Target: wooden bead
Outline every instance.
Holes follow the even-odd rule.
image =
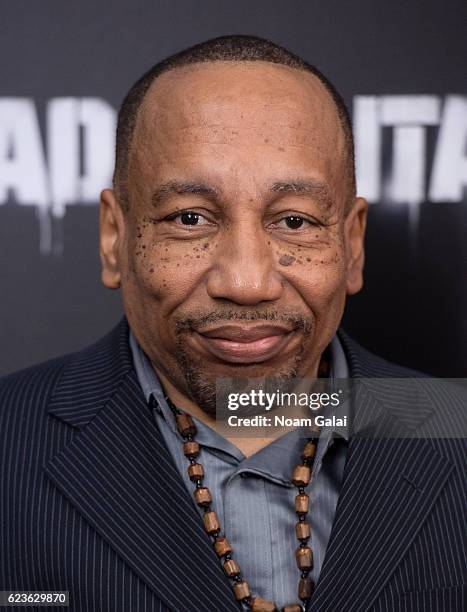
[[[316,453],[316,444],[313,442],[308,442],[305,446],[302,453],[302,458],[310,460],[313,459]]]
[[[292,481],[295,486],[300,487],[304,487],[308,485],[310,481],[311,477],[311,467],[304,465],[299,465],[294,468],[292,477]]]
[[[292,604],[283,607],[281,612],[303,612],[303,609],[301,605],[297,604]]]
[[[204,476],[204,470],[202,465],[200,464],[196,463],[191,465],[188,468],[188,473],[190,480],[195,482],[203,478]]]
[[[313,595],[314,585],[313,581],[309,578],[301,578],[299,582],[298,595],[299,599],[307,601],[307,600],[311,599],[312,593]]]
[[[205,529],[208,534],[213,534],[217,533],[220,529],[220,524],[216,514],[213,510],[205,513],[203,517]]]
[[[183,444],[183,451],[185,456],[191,459],[195,458],[199,455],[200,447],[198,443],[194,441],[188,441]]]
[[[223,566],[224,570],[227,575],[227,576],[232,577],[236,576],[240,574],[240,566],[235,560],[231,559],[227,561],[223,564]]]
[[[302,522],[300,521],[296,523],[295,528],[296,536],[298,540],[308,540],[311,536],[311,531],[310,524],[306,522]]]
[[[191,416],[187,414],[177,414],[176,417],[177,428],[181,435],[186,436],[191,434],[192,435],[196,434],[197,429],[193,421]]]
[[[234,594],[237,600],[241,600],[245,598],[250,596],[250,589],[248,583],[245,581],[241,581],[243,582],[238,582],[234,584],[233,588]]]
[[[301,547],[296,550],[295,555],[298,569],[303,570],[308,570],[312,569],[313,565],[313,554],[311,548],[307,547]]]
[[[203,507],[209,506],[212,502],[212,498],[209,489],[205,487],[200,487],[202,488],[195,489],[194,494],[195,501],[198,506]]]
[[[305,514],[308,512],[309,508],[309,496],[306,494],[300,494],[295,497],[295,509],[297,514]]]
[[[231,553],[232,549],[229,542],[228,542],[227,538],[223,537],[219,538],[218,537],[214,543],[214,547],[217,555],[220,557],[224,556]]]
[[[274,603],[268,600],[265,600],[259,597],[255,597],[250,604],[252,612],[277,612],[277,609]]]

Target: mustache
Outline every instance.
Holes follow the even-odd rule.
[[[175,319],[175,330],[176,334],[181,334],[195,330],[199,331],[208,325],[219,322],[234,321],[275,321],[281,322],[291,327],[295,331],[310,332],[313,326],[313,321],[311,317],[307,317],[299,313],[287,312],[280,312],[276,310],[256,310],[240,311],[231,309],[222,311],[212,311],[193,314]]]

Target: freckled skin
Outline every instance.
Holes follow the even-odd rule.
[[[131,327],[173,399],[190,410],[207,410],[216,378],[241,375],[255,377],[285,375],[316,376],[321,354],[339,326],[347,295],[355,293],[362,287],[363,245],[367,203],[349,192],[346,179],[345,140],[331,97],[312,74],[266,62],[214,62],[175,69],[160,76],[150,88],[138,115],[128,170],[129,211],[123,212],[112,189],[103,191],[101,202],[101,240],[102,278],[106,287],[122,289],[125,312]],[[288,321],[292,316],[306,324],[291,349],[265,363],[235,366],[200,357],[188,333],[177,332],[177,323],[191,319],[200,324],[209,315],[222,322],[235,318]],[[171,180],[206,184],[221,193],[217,200],[194,194],[173,195],[154,207],[150,198],[155,189]],[[272,193],[272,184],[310,177],[325,184],[331,197],[326,204],[313,196]],[[168,221],[167,217],[189,209],[205,219],[199,226],[184,226],[180,217]],[[288,227],[285,220],[293,214],[307,221],[299,230]],[[204,387],[194,389],[193,379],[203,382]],[[140,257],[144,243],[146,258]]]
[[[289,266],[295,262],[296,260],[296,258],[290,255],[282,255],[279,260],[279,264],[283,266]]]

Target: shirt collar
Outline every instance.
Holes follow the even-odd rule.
[[[130,346],[134,364],[138,380],[148,404],[152,396],[156,400],[155,405],[155,409],[163,418],[172,433],[182,441],[183,440],[176,427],[172,411],[166,400],[162,385],[157,375],[148,358],[139,345],[130,329]],[[240,450],[207,425],[195,417],[192,417],[197,427],[197,442],[204,446],[207,446],[216,451],[222,451],[228,455],[233,456],[234,462],[241,461],[244,457]]]

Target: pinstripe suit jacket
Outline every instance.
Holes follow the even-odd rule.
[[[69,590],[72,611],[138,612],[238,612],[238,608],[192,502],[149,411],[136,379],[129,351],[127,322],[123,320],[110,334],[86,350],[11,375],[0,381],[0,590]],[[465,467],[462,440],[384,439],[372,440],[355,438],[350,442],[345,472],[332,532],[317,588],[309,607],[309,611],[360,611],[465,610],[462,589],[465,556],[464,523]],[[445,405],[461,412],[464,399],[450,388],[435,401],[427,397],[416,406],[416,417],[402,396],[395,398],[382,390],[380,396],[362,393],[357,409],[402,427],[415,428],[427,418],[435,419]],[[370,354],[339,330],[353,377],[406,377],[414,374]]]

